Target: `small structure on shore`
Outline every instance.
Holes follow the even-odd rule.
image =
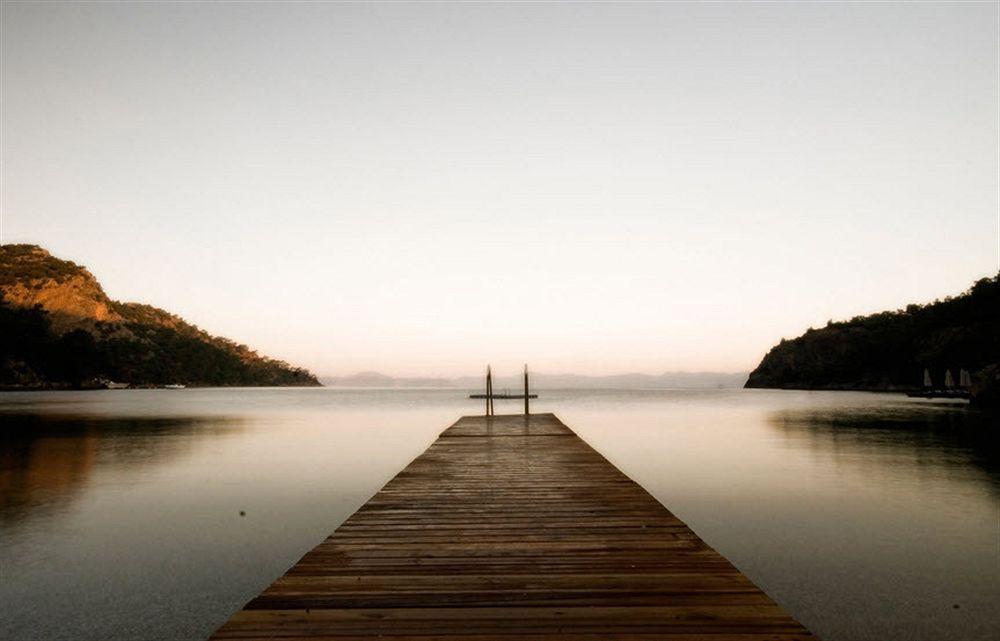
[[[923,375],[923,390],[909,392],[907,396],[918,398],[934,398],[969,399],[972,383],[969,371],[963,368],[959,368],[959,379],[957,387],[950,367],[944,371],[943,386],[939,387],[934,387],[932,376],[929,368],[924,368]]]

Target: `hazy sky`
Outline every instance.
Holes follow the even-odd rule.
[[[528,360],[539,371],[593,373],[752,369],[772,343],[828,321],[952,294],[998,269],[998,3],[521,4],[113,3],[4,3],[2,8],[3,242],[34,242],[92,269],[112,297],[162,306],[209,330],[329,375],[372,369],[392,374],[464,374],[491,360],[502,372]]]

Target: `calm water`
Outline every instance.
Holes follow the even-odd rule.
[[[481,410],[455,390],[370,391],[322,389],[0,393],[0,639],[202,639],[321,540],[459,416]],[[1000,639],[1000,424],[963,407],[882,394],[731,391],[543,391],[537,410],[554,411],[591,444],[651,492],[825,641],[865,639]]]

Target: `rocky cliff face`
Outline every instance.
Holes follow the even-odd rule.
[[[319,385],[317,379],[308,371],[262,356],[247,347],[224,338],[213,336],[175,315],[153,306],[111,300],[91,273],[75,263],[57,258],[38,246],[28,245],[0,245],[0,333],[0,384],[10,386],[79,385],[86,378],[104,377],[135,384],[185,383],[195,385]]]
[[[918,389],[923,386],[923,371],[929,370],[934,384],[941,387],[948,369],[956,379],[961,369],[970,370],[974,379],[980,378],[987,367],[1000,362],[1000,276],[980,280],[962,295],[926,305],[911,305],[904,309],[830,323],[825,328],[811,329],[795,339],[782,341],[772,348],[749,377],[745,387],[764,388],[818,389],[896,390]]]
[[[60,333],[80,328],[93,329],[98,322],[119,322],[123,320],[97,281],[90,272],[74,263],[56,258],[40,247],[29,245],[4,245],[0,250],[0,293],[11,304],[21,307],[31,307],[39,305],[48,312],[55,330]]]

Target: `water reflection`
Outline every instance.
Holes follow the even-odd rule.
[[[52,511],[64,509],[88,487],[92,476],[97,469],[125,473],[158,464],[165,464],[195,447],[195,440],[189,437],[196,432],[202,437],[241,429],[242,421],[233,417],[138,417],[118,418],[103,416],[49,415],[9,413],[0,415],[0,524],[8,524],[30,517],[45,517]]]
[[[74,393],[0,394],[0,471],[3,475],[0,508],[0,604],[0,639],[34,640],[202,639],[343,521],[462,411],[449,402],[429,402],[414,395],[342,394],[311,390],[193,390],[183,393],[141,390],[134,393]]]
[[[821,638],[831,641],[911,639],[994,639],[1000,626],[1000,497],[995,418],[959,406],[911,401],[902,396],[852,393],[752,391],[710,393],[610,404],[575,403],[561,412],[577,432],[655,496]]]
[[[978,411],[961,404],[908,402],[903,401],[871,405],[831,406],[819,408],[786,408],[770,412],[767,419],[770,425],[791,436],[809,438],[812,450],[826,452],[860,452],[874,448],[893,449],[896,457],[904,457],[914,464],[925,468],[939,466],[964,467],[972,463],[988,474],[984,477],[994,485],[1000,484],[1000,418],[994,413]]]
[[[459,390],[233,390],[0,394],[0,604],[0,639],[198,639],[204,637],[321,540],[459,416],[482,411]],[[666,505],[826,641],[873,639],[990,639],[1000,627],[1000,586],[1000,470],[995,419],[959,406],[874,394],[714,390],[545,390],[533,409],[555,412],[590,443]],[[512,404],[498,406],[499,411],[518,411]]]

